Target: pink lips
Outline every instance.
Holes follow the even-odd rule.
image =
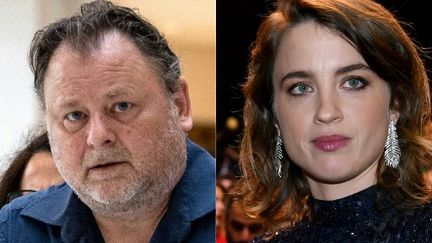
[[[325,135],[327,136],[322,136],[315,138],[312,142],[316,148],[326,152],[331,152],[336,151],[344,147],[348,144],[350,139],[344,136],[338,135]]]

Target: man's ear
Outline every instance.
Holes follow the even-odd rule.
[[[175,105],[177,106],[182,130],[186,132],[191,130],[193,125],[192,116],[192,112],[191,103],[189,95],[188,86],[187,80],[183,77],[180,77],[179,80],[180,89],[176,92],[175,97]]]

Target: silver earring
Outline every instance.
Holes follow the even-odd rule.
[[[279,127],[277,125],[276,127],[277,133],[275,150],[274,155],[274,163],[275,169],[279,178],[281,178],[281,173],[283,156],[282,149],[282,140]]]
[[[397,135],[395,123],[391,120],[388,126],[388,132],[387,139],[385,144],[385,148],[384,157],[386,165],[390,167],[395,168],[398,166],[400,159],[401,151],[400,153],[400,148],[398,142],[398,137]]]

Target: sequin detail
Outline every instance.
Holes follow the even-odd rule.
[[[432,204],[428,203],[418,208],[409,210],[400,210],[391,205],[382,202],[380,193],[376,186],[372,187],[345,198],[333,201],[328,201],[312,200],[313,217],[311,221],[307,220],[303,221],[296,227],[292,229],[279,230],[277,235],[271,240],[258,239],[253,242],[317,242],[321,243],[340,242],[432,242]]]

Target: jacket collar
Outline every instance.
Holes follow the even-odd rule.
[[[187,142],[187,153],[188,157],[186,170],[183,176],[172,193],[168,209],[158,226],[155,233],[152,238],[152,242],[166,242],[171,240],[175,242],[183,241],[183,237],[187,236],[191,226],[191,222],[204,216],[210,213],[214,213],[215,207],[215,163],[213,158],[204,150],[189,140]]]

